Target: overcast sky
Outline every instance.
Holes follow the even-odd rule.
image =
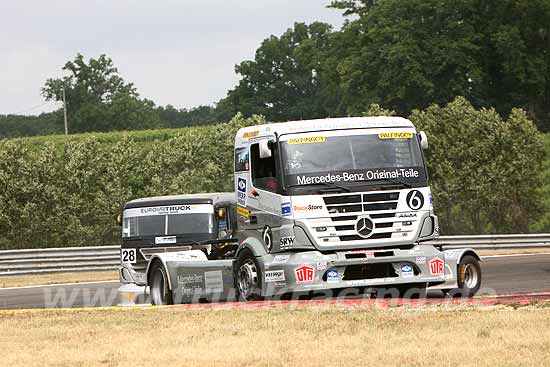
[[[324,21],[338,28],[344,23],[340,11],[324,7],[330,0],[126,0],[1,0],[0,5],[0,114],[16,113],[35,114],[57,108],[57,104],[51,103],[32,109],[44,103],[40,90],[47,78],[62,76],[61,66],[80,52],[87,58],[96,57],[103,53],[111,57],[125,80],[133,82],[141,95],[160,105],[170,104],[181,108],[216,102],[239,81],[233,66],[244,59],[253,59],[255,51],[262,40],[273,34],[280,35],[296,22]]]

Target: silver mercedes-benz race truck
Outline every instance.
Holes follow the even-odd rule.
[[[417,131],[409,120],[397,117],[358,117],[286,122],[248,127],[238,131],[235,141],[235,186],[237,205],[238,229],[235,234],[238,239],[238,248],[233,257],[210,259],[199,251],[157,256],[149,262],[148,269],[165,269],[165,277],[157,270],[157,277],[148,270],[151,292],[162,296],[152,303],[185,302],[201,299],[237,299],[247,301],[276,295],[328,291],[349,288],[373,288],[397,290],[400,296],[412,290],[421,294],[428,287],[452,291],[471,297],[481,286],[481,273],[478,255],[471,249],[442,251],[429,242],[439,236],[438,220],[433,210],[426,166],[422,150],[428,147],[427,135]]]
[[[119,289],[119,294],[123,303],[131,304],[145,302],[147,280],[145,274],[148,263],[153,254],[169,254],[189,250],[196,250],[214,258],[224,255],[229,256],[235,253],[236,247],[235,240],[231,238],[236,227],[235,193],[213,193],[207,194],[179,195],[143,198],[133,200],[125,204],[121,212],[119,223],[122,228],[121,263],[119,274],[121,285]]]

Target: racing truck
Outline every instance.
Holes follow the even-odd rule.
[[[121,263],[119,270],[119,276],[121,285],[118,291],[124,304],[144,303],[146,299],[146,289],[147,281],[145,275],[148,263],[153,254],[160,253],[168,256],[187,250],[198,251],[207,256],[215,259],[234,255],[236,248],[236,239],[232,237],[236,228],[236,202],[234,193],[212,193],[208,194],[177,195],[142,198],[126,202],[117,221],[122,228],[122,241],[120,253]],[[165,270],[150,269],[155,272]]]
[[[402,297],[412,290],[422,295],[428,287],[470,296],[479,290],[481,283],[480,258],[472,248],[443,251],[431,242],[439,236],[438,218],[434,213],[424,153],[428,146],[427,134],[417,131],[409,120],[398,117],[352,117],[267,124],[240,129],[235,137],[234,172],[236,211],[236,250],[224,258],[215,258],[198,249],[169,254],[154,253],[148,263],[145,279],[151,290],[153,304],[207,300],[236,299],[243,301],[257,300],[278,295],[322,292],[353,288],[393,289]]]

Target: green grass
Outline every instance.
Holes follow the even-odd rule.
[[[30,137],[16,138],[8,139],[13,142],[24,141],[28,143],[40,145],[48,142],[57,143],[62,143],[83,140],[92,137],[96,137],[100,142],[113,143],[124,137],[129,137],[138,142],[153,142],[164,141],[184,133],[191,131],[199,131],[211,129],[212,125],[207,126],[198,126],[182,128],[145,130],[133,131],[99,132],[84,133],[65,135],[50,135]]]

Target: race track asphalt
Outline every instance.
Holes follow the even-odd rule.
[[[114,306],[120,302],[118,292],[119,282],[113,282],[100,282],[80,284],[27,287],[0,289],[0,309],[20,309],[41,308]],[[482,283],[482,290],[488,294],[496,294],[501,295],[515,293],[526,293],[546,291],[550,292],[550,254],[499,256],[483,258],[482,265],[483,278]],[[440,291],[429,291],[429,297],[443,297]]]

